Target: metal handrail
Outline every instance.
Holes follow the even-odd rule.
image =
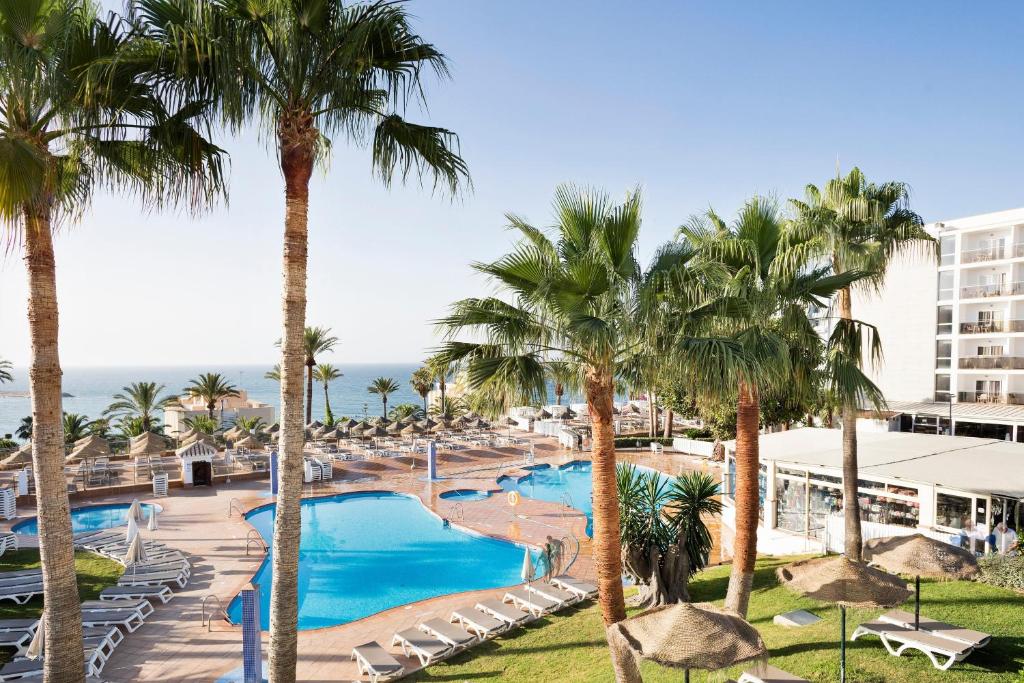
[[[570,533],[561,539],[564,548],[566,541],[570,540],[574,543],[575,549],[571,560],[561,568],[561,572],[567,574],[572,566],[578,558],[581,547],[578,537],[574,534]]]
[[[464,507],[461,502],[457,502],[451,506],[451,515],[450,519],[452,520],[464,522],[465,520],[464,511]]]
[[[216,604],[216,610],[227,620],[229,618],[226,612],[223,608],[220,598],[214,594],[208,594],[203,599],[202,603],[201,624],[207,627],[208,632],[212,631],[212,618],[216,612],[212,611],[208,618],[206,610],[208,602],[212,599]]]
[[[240,516],[244,517],[245,514],[240,502],[237,498],[231,498],[229,501],[229,511],[228,515],[230,519],[234,511],[237,510]]]
[[[249,556],[250,543],[257,543],[258,546],[264,554],[267,552],[268,548],[267,544],[257,530],[253,529],[249,529],[246,539],[246,556]]]

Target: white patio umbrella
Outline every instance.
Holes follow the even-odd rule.
[[[138,534],[139,532],[138,526],[134,517],[129,515],[128,521],[126,537],[126,543],[131,543]]]
[[[155,510],[155,506],[151,506],[149,512],[149,516],[148,523],[147,527],[149,531],[156,531],[158,528],[158,524]]]
[[[41,658],[43,655],[45,635],[44,620],[40,619],[37,624],[35,633],[25,654],[28,659],[36,660]]]
[[[128,516],[133,519],[140,521],[143,517],[141,505],[138,499],[133,499],[133,500],[128,511]]]
[[[533,580],[534,572],[534,567],[529,549],[527,548],[524,553],[523,565],[521,571],[521,577],[524,581],[529,582]]]
[[[146,560],[147,559],[144,542],[140,532],[138,533],[132,541],[129,546],[124,559],[125,566],[130,566]]]

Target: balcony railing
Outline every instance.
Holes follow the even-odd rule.
[[[1024,369],[1024,357],[1004,356],[971,356],[958,359],[958,367],[961,369],[979,369],[983,370],[990,369]]]
[[[966,250],[961,253],[961,263],[965,264],[982,262],[1012,258],[1024,257],[1024,243],[1009,245],[1000,245],[978,249]]]
[[[961,289],[961,298],[983,298],[1001,296],[1008,296],[1024,294],[1024,282],[1014,282],[1012,283],[999,283],[995,284],[966,286]]]
[[[986,334],[1012,332],[1024,332],[1024,320],[1001,320],[969,322],[962,322],[960,325],[960,334]]]
[[[969,391],[967,392],[958,392],[957,397],[958,402],[965,403],[980,403],[999,404],[1024,405],[1024,394],[1018,393],[1009,393],[1005,394],[986,392]]]

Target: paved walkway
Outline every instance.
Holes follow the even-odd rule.
[[[238,482],[213,488],[175,489],[170,497],[157,500],[164,507],[158,531],[143,533],[191,555],[193,566],[192,581],[166,605],[159,605],[141,629],[125,638],[103,670],[103,678],[113,683],[136,681],[211,681],[240,666],[241,630],[218,617],[208,627],[201,624],[205,597],[211,610],[218,602],[225,607],[257,570],[264,556],[252,546],[246,555],[246,536],[251,528],[238,513],[228,514],[233,498],[244,511],[271,502],[265,493],[269,484],[265,481]],[[585,534],[586,518],[579,512],[557,504],[523,498],[513,509],[504,495],[458,505],[438,497],[441,492],[461,488],[499,490],[495,480],[499,473],[516,474],[522,461],[523,449],[468,449],[442,455],[439,470],[443,482],[422,482],[425,464],[422,456],[341,463],[335,466],[335,481],[307,490],[307,495],[329,495],[342,492],[385,489],[414,494],[439,515],[484,534],[538,546],[549,536],[562,537],[571,533],[581,540],[580,554],[570,573],[593,580],[590,543]],[[298,680],[311,681],[358,680],[357,669],[349,659],[351,647],[375,639],[387,648],[393,632],[413,626],[431,616],[447,617],[453,608],[473,604],[481,597],[501,596],[503,589],[445,596],[397,607],[349,624],[299,633]],[[625,454],[623,458],[676,474],[682,461],[686,469],[695,469],[695,462],[674,454],[658,457],[642,454]],[[560,449],[552,439],[533,438],[537,462],[560,464],[580,457]],[[80,504],[131,500],[129,496],[76,501]],[[419,668],[418,661],[399,657],[410,671]]]

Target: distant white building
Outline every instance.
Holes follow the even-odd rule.
[[[900,258],[890,266],[883,292],[876,294],[856,293],[853,303],[854,318],[877,325],[885,353],[883,364],[874,371],[874,378],[895,413],[894,427],[902,431],[953,434],[1024,442],[1024,208],[932,223],[925,228],[940,241],[940,261],[926,255]]]
[[[238,390],[238,397],[228,397],[221,400],[214,412],[214,418],[221,424],[231,423],[238,417],[260,417],[268,426],[276,421],[276,410],[272,405],[258,401],[248,399],[246,390]],[[206,415],[208,411],[205,402],[198,398],[187,396],[178,397],[180,405],[167,406],[164,411],[164,422],[166,434],[173,436],[189,430],[184,420],[200,415]]]

